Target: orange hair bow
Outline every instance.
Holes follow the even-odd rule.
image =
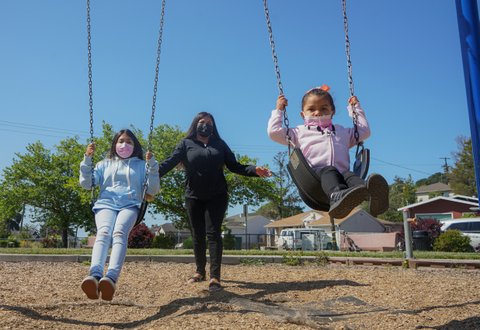
[[[320,85],[322,86],[315,87],[307,91],[305,94],[307,94],[316,89],[319,89],[324,91],[327,92],[331,89],[330,88],[328,85],[324,84]]]

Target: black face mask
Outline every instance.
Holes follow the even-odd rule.
[[[197,126],[197,134],[203,137],[208,137],[212,135],[213,131],[213,127],[212,125],[203,123],[199,123]]]

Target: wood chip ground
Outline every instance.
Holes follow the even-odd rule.
[[[480,329],[480,270],[422,268],[417,270],[398,267],[329,265],[325,266],[290,266],[279,264],[255,265],[223,265],[223,291],[210,294],[207,289],[208,282],[186,285],[186,280],[194,273],[194,264],[131,262],[125,264],[113,301],[87,300],[80,288],[81,279],[88,274],[88,266],[80,263],[0,262],[0,329],[297,329]]]

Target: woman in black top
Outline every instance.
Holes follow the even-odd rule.
[[[192,283],[204,281],[206,277],[206,237],[208,241],[210,258],[210,282],[209,286],[210,290],[220,289],[220,272],[223,247],[221,233],[221,227],[228,205],[228,189],[224,174],[224,166],[234,173],[246,176],[253,176],[266,177],[271,175],[270,171],[266,168],[253,165],[243,165],[237,162],[235,156],[226,143],[220,137],[213,116],[206,112],[200,112],[193,120],[185,138],[176,147],[170,157],[159,165],[160,178],[181,162],[186,170],[186,186],[185,190],[186,206],[193,237],[196,268],[196,274],[188,281]]]

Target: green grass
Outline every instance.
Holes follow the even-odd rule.
[[[77,255],[90,255],[92,250],[87,248],[79,249],[49,248],[0,248],[0,254],[46,254]],[[480,253],[465,253],[422,251],[414,251],[414,257],[418,259],[467,259],[480,260]],[[322,251],[323,255],[330,257],[362,257],[385,258],[397,258],[401,259],[405,256],[403,252],[353,252],[331,251]],[[127,255],[193,255],[193,250],[189,249],[127,249]],[[226,250],[223,255],[259,256],[285,256],[293,253],[290,251],[280,251],[270,250],[266,251],[260,250]],[[305,256],[318,256],[318,252],[309,251],[305,251],[300,255]]]

